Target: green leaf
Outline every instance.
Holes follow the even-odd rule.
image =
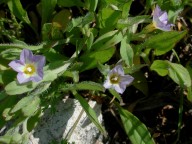
[[[56,13],[56,14],[53,19],[52,21],[54,25],[55,25],[62,30],[65,30],[67,26],[70,21],[71,14],[70,10],[66,9],[61,10],[60,12]]]
[[[155,55],[162,55],[174,48],[175,44],[183,38],[187,33],[187,31],[181,31],[183,32],[175,31],[172,31],[168,32],[163,32],[156,35],[154,35],[147,39],[141,46],[142,47],[151,48],[149,49],[154,49]]]
[[[104,63],[110,59],[113,55],[115,53],[115,49],[116,48],[112,47],[107,49],[97,51],[91,52],[87,54],[82,55],[79,59],[82,63],[83,61],[83,66],[82,66],[80,71],[83,71],[94,68],[96,67],[98,62],[103,63]]]
[[[133,27],[133,25],[137,25],[141,23],[150,23],[151,21],[151,17],[148,15],[143,15],[141,16],[129,17],[125,19],[119,19],[117,25],[117,27],[122,29],[126,27]]]
[[[57,3],[57,0],[47,0],[49,1],[45,0],[41,0],[42,6],[42,14],[41,12],[42,16],[42,25],[47,22],[49,21],[50,17],[53,13],[55,7]]]
[[[94,90],[100,91],[104,91],[104,87],[100,84],[90,81],[85,81],[75,84],[75,88],[78,90],[91,90],[96,91]]]
[[[189,73],[185,67],[184,67],[180,64],[172,63],[168,61],[158,60],[156,60],[151,66],[151,70],[155,70],[160,76],[164,76],[168,74],[169,76],[174,82],[183,87],[185,86],[186,87],[190,87],[191,85],[191,78]]]
[[[175,82],[179,85],[183,87],[186,86],[186,87],[190,87],[191,85],[191,80],[190,75],[186,68],[184,67],[180,64],[172,63],[168,61],[167,61],[169,65],[168,71],[169,71],[168,75],[171,77],[174,82]]]
[[[3,135],[5,136],[0,136],[0,142],[2,143],[9,144],[11,141],[12,136],[8,135]]]
[[[90,11],[95,11],[97,7],[98,3],[98,0],[89,0],[89,5],[90,3],[89,10]]]
[[[57,77],[65,71],[66,71],[69,66],[72,62],[71,60],[70,60],[66,62],[60,61],[56,61],[58,62],[51,63],[44,68],[49,70],[45,70],[44,73],[45,74],[43,80],[40,82],[30,82],[23,84],[18,84],[18,82],[14,81],[10,83],[5,86],[5,90],[8,95],[15,95],[25,93],[31,91],[37,87],[38,85],[43,87],[41,87],[41,89],[36,88],[36,92],[42,92],[46,90],[49,87],[50,83],[50,82],[54,81]]]
[[[5,90],[8,95],[15,95],[24,93],[34,89],[37,84],[35,83],[29,83],[24,85],[20,85],[15,81],[14,81],[10,83],[5,86]]]
[[[2,50],[7,49],[5,50],[12,49],[21,49],[21,50],[25,48],[28,49],[33,50],[31,51],[36,50],[38,50],[43,48],[47,43],[44,42],[37,45],[28,45],[25,43],[20,41],[16,41],[13,43],[5,44],[7,43],[0,44],[0,50]]]
[[[120,55],[121,53],[122,60],[124,60],[128,67],[132,67],[133,63],[133,59],[134,53],[132,48],[128,42],[127,39],[127,37],[124,37],[121,42],[120,51]]]
[[[110,31],[108,30],[113,29],[113,27],[115,27],[120,16],[121,16],[121,12],[119,11],[114,10],[110,8],[103,8],[100,12],[99,10],[98,17],[98,23],[100,28],[105,29],[105,31]]]
[[[104,88],[101,84],[90,81],[83,81],[83,82],[72,84],[66,84],[63,86],[61,86],[61,90],[63,91],[72,90],[85,90],[100,91],[104,91]]]
[[[109,48],[114,46],[120,42],[123,38],[123,36],[121,32],[117,30],[113,30],[115,31],[111,31],[106,33],[102,35],[93,43],[92,48],[92,49],[97,50],[101,50]]]
[[[11,109],[10,113],[15,113],[17,111],[30,104],[34,97],[32,96],[27,96],[23,98]]]
[[[83,108],[90,119],[96,126],[105,136],[106,134],[105,130],[99,122],[97,118],[97,116],[95,112],[89,105],[87,101],[75,91],[73,91],[73,94],[75,97],[80,103]]]
[[[31,23],[28,17],[27,13],[23,8],[21,3],[20,0],[9,0],[8,3],[7,3],[10,10],[14,15],[24,22],[30,25]]]
[[[46,23],[43,25],[42,32],[42,36],[44,41],[56,40],[64,38],[63,37],[62,33],[58,26],[53,24],[55,23]]]
[[[155,144],[155,142],[151,136],[146,126],[136,117],[131,113],[128,111],[120,107],[119,104],[116,104],[116,105],[118,108],[119,113],[123,124],[127,135],[131,141],[132,143],[133,144]]]
[[[38,123],[41,117],[41,109],[39,109],[37,113],[33,116],[29,117],[29,119],[27,121],[27,130],[30,132],[33,130]]]
[[[125,3],[124,2],[122,9],[122,18],[127,18],[129,14],[130,8],[133,1],[129,1]]]
[[[21,50],[16,48],[11,49],[13,48],[9,49],[6,49],[3,51],[1,53],[2,58],[9,60],[17,59],[21,52]]]
[[[25,105],[24,108],[23,106],[21,110],[24,116],[27,117],[34,115],[34,114],[37,110],[39,107],[40,102],[40,98],[36,96],[36,97],[33,98],[28,105]]]
[[[166,76],[168,73],[168,65],[166,61],[160,60],[155,60],[152,64],[150,68],[150,69],[155,71],[161,76]]]

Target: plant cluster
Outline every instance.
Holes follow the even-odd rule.
[[[30,134],[37,124],[43,113],[50,105],[54,108],[54,104],[63,99],[65,94],[68,94],[79,101],[89,118],[106,137],[109,137],[104,126],[100,124],[94,111],[88,104],[88,99],[96,100],[106,107],[113,110],[122,126],[127,138],[134,144],[144,143],[145,144],[155,144],[159,137],[154,135],[157,130],[150,128],[144,120],[136,113],[139,111],[152,110],[169,104],[163,100],[172,98],[172,95],[179,95],[174,98],[178,101],[175,105],[178,111],[177,120],[177,128],[175,133],[176,137],[175,142],[185,142],[180,139],[183,126],[183,118],[184,112],[188,112],[191,107],[192,96],[191,81],[192,77],[191,54],[191,46],[189,41],[191,31],[188,29],[191,24],[191,20],[188,16],[188,11],[192,8],[192,3],[188,0],[148,0],[144,1],[120,0],[38,0],[31,2],[19,0],[1,0],[0,5],[0,104],[0,143],[28,143]],[[108,123],[106,118],[104,123]],[[88,95],[88,98],[83,95]]]

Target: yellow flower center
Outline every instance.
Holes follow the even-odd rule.
[[[117,74],[112,74],[110,77],[110,82],[113,84],[118,84],[120,80],[120,76]]]
[[[35,66],[33,65],[35,64],[27,64],[24,69],[24,73],[27,75],[31,75],[30,76],[34,74],[36,70]]]

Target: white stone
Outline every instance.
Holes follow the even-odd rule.
[[[77,100],[68,98],[69,99],[65,99],[59,103],[56,107],[56,112],[54,113],[51,112],[51,109],[46,110],[40,121],[35,129],[34,128],[33,136],[29,137],[32,144],[47,144],[53,141],[53,140],[60,141],[63,139],[67,138],[68,133],[74,125],[80,114],[82,110],[82,108],[80,104]],[[75,144],[102,144],[102,140],[103,136],[102,135],[95,125],[90,121],[85,112],[83,112],[80,119],[68,140],[68,142],[75,142]],[[90,101],[89,103],[96,113],[98,117],[99,122],[102,123],[101,107],[102,106],[93,101]]]

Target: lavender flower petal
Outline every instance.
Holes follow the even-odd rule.
[[[107,89],[111,88],[112,84],[110,82],[109,78],[104,82],[103,86]]]
[[[20,84],[25,83],[30,81],[30,77],[23,73],[18,73],[17,75],[17,79]]]
[[[24,67],[23,63],[19,60],[13,60],[15,61],[11,61],[8,65],[17,72],[22,72],[24,68]]]
[[[119,93],[121,94],[125,91],[126,87],[120,87],[120,85],[113,85],[114,89]]]
[[[172,26],[174,25],[168,22],[168,16],[166,11],[162,11],[158,5],[157,4],[153,13],[153,23],[155,27],[161,30],[166,31],[170,31]]]
[[[134,79],[132,76],[128,75],[123,75],[125,76],[121,76],[121,83],[124,85],[128,85],[132,83]]]
[[[44,78],[38,75],[36,75],[34,76],[29,79],[35,82],[38,82],[42,80]]]
[[[108,73],[107,78],[103,85],[106,89],[112,88],[116,91],[121,94],[125,91],[127,85],[128,85],[135,79],[132,76],[128,75],[124,75],[124,71],[122,65],[118,65],[116,66]]]
[[[40,81],[43,79],[43,68],[45,64],[45,57],[43,56],[37,55],[33,55],[33,53],[29,50],[24,48],[20,55],[20,60],[15,60],[9,63],[9,66],[13,68],[14,70],[18,72],[17,79],[20,84],[23,83],[25,83],[29,81],[39,82]]]
[[[33,58],[33,62],[36,63],[38,68],[43,68],[45,64],[45,57],[40,55],[34,55]]]
[[[31,62],[33,58],[33,54],[30,50],[26,49],[22,49],[24,50],[22,51],[20,57],[20,61],[23,63],[31,63]]]

